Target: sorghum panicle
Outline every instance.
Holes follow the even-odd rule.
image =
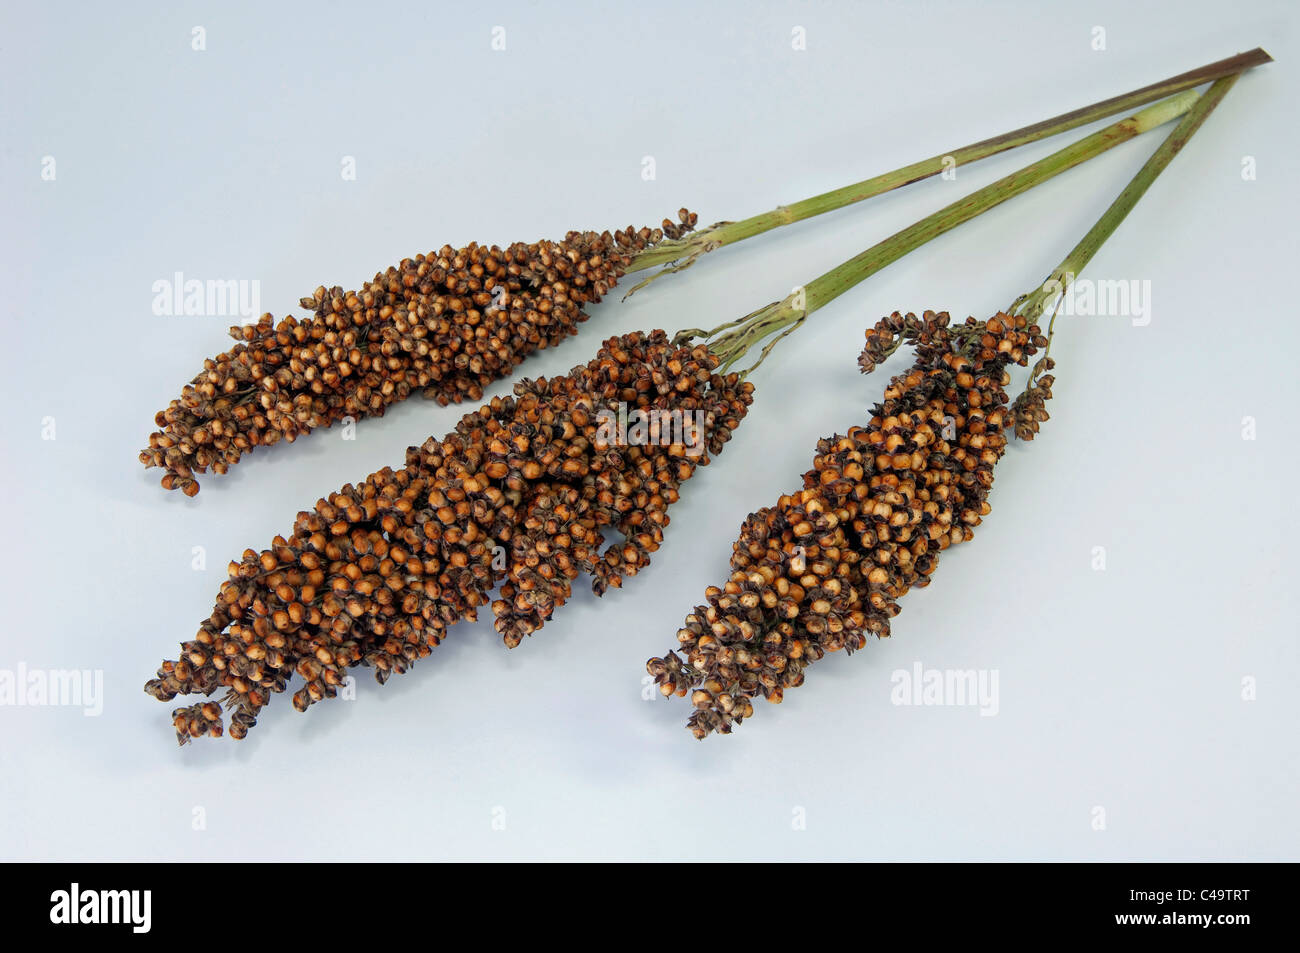
[[[617,283],[637,252],[692,229],[698,217],[682,208],[678,224],[665,219],[660,229],[629,228],[614,232],[569,232],[561,242],[514,243],[505,249],[474,244],[407,258],[354,291],[321,287],[300,302],[312,314],[302,319],[287,317],[276,324],[268,313],[255,325],[231,327],[230,334],[240,343],[204,363],[204,368],[155,419],[157,428],[138,458],[147,467],[164,467],[163,486],[193,496],[199,488],[195,473],[223,473],[256,447],[288,441],[343,419],[382,415],[387,407],[418,391],[442,404],[481,399],[484,387],[507,375],[532,352],[564,341],[588,317],[583,307],[599,301]]]
[[[801,489],[748,516],[733,547],[731,576],[723,586],[706,589],[707,604],[696,607],[678,633],[678,648],[646,663],[664,695],[689,696],[695,709],[687,725],[696,737],[728,732],[752,713],[756,696],[779,703],[786,689],[802,685],[809,664],[840,648],[850,653],[864,645],[868,635],[887,637],[902,596],[911,588],[927,586],[943,550],[967,540],[990,509],[987,499],[995,465],[1006,448],[1004,429],[1012,420],[1005,390],[1009,364],[1023,365],[1046,342],[1036,326],[1001,312],[983,323],[972,318],[953,328],[946,313],[927,312],[922,316],[892,314],[869,331],[860,366],[868,372],[905,341],[917,350],[913,367],[891,380],[867,424],[821,441]]]
[[[242,739],[272,695],[283,692],[296,672],[304,681],[292,698],[298,711],[335,694],[351,666],[370,666],[381,683],[431,653],[452,626],[491,602],[497,630],[511,647],[542,626],[569,597],[573,580],[587,571],[598,594],[643,570],[660,543],[681,484],[720,451],[748,410],[753,385],[714,372],[719,360],[704,346],[674,346],[663,331],[609,338],[593,360],[562,377],[520,381],[511,397],[497,398],[464,417],[450,435],[409,449],[404,468],[380,470],[355,486],[350,483],[298,516],[291,534],[232,563],[211,616],[144,688],[160,700],[224,690],[224,704],[234,712],[229,734]],[[703,424],[697,455],[681,442],[620,446],[602,426],[621,401],[632,410],[698,411]],[[212,702],[174,712],[178,741],[221,732],[220,711]],[[606,529],[619,537],[602,550]]]

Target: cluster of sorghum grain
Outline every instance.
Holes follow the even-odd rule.
[[[1012,424],[1016,438],[1028,441],[1033,439],[1038,432],[1042,422],[1051,418],[1044,405],[1052,396],[1052,389],[1055,379],[1050,373],[1032,378],[1030,385],[1012,402],[1010,410]],[[1055,365],[1052,357],[1044,356],[1035,370],[1052,370]]]
[[[1006,447],[1008,364],[1022,364],[1046,342],[1035,325],[1004,314],[950,328],[948,315],[928,312],[922,317],[890,315],[869,332],[861,366],[870,370],[903,339],[917,347],[914,367],[891,380],[868,425],[821,441],[802,488],[747,518],[733,547],[731,579],[706,591],[707,605],[697,606],[678,633],[678,649],[646,663],[664,695],[689,696],[696,709],[687,726],[700,739],[715,731],[725,733],[752,713],[757,695],[779,703],[785,689],[802,684],[806,667],[828,652],[861,648],[868,635],[887,636],[900,599],[910,588],[927,585],[942,550],[972,537],[974,528],[988,512],[993,469]]]
[[[231,565],[211,617],[144,688],[160,700],[225,688],[224,705],[234,710],[230,735],[242,738],[272,694],[283,692],[295,671],[305,682],[292,698],[298,711],[335,694],[350,666],[372,666],[380,683],[429,654],[452,624],[475,616],[500,583],[500,598],[492,605],[496,627],[510,647],[545,623],[570,594],[572,581],[586,570],[598,594],[641,570],[658,547],[680,484],[721,449],[748,410],[753,386],[714,372],[718,360],[703,346],[675,347],[662,331],[610,338],[592,361],[559,378],[521,381],[511,397],[493,400],[462,419],[453,433],[408,451],[405,467],[380,471],[354,487],[350,483],[298,516],[291,534]],[[681,443],[620,446],[604,426],[621,401],[631,410],[700,411],[699,453]],[[221,732],[220,711],[210,701],[174,712],[178,741]],[[602,552],[607,527],[623,536]]]
[[[314,313],[304,320],[288,317],[275,324],[268,313],[257,324],[229,329],[239,344],[204,362],[204,368],[154,420],[159,429],[139,456],[144,466],[165,468],[162,486],[194,495],[200,488],[194,474],[210,470],[221,474],[258,446],[287,441],[347,417],[381,416],[389,405],[417,391],[444,404],[482,397],[483,387],[507,375],[534,350],[562,342],[587,316],[583,308],[607,295],[639,251],[692,229],[697,216],[682,208],[678,225],[665,219],[661,229],[631,228],[615,232],[570,232],[561,242],[516,243],[505,249],[474,244],[407,258],[355,291],[321,287],[300,303]]]

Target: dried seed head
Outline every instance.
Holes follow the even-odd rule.
[[[913,587],[927,586],[943,549],[969,539],[990,508],[987,499],[995,465],[1005,450],[1004,424],[1045,417],[1040,401],[1050,395],[1051,376],[1040,377],[1029,398],[1010,408],[1003,388],[1007,364],[1024,364],[1045,341],[1023,317],[1000,314],[984,323],[972,319],[954,328],[947,313],[893,314],[869,330],[860,366],[869,372],[905,342],[914,347],[914,365],[890,381],[868,424],[822,440],[801,489],[748,516],[734,545],[728,583],[706,589],[707,604],[695,608],[678,634],[676,650],[646,665],[664,695],[691,695],[694,709],[687,726],[696,737],[728,732],[752,713],[751,698],[780,702],[786,689],[802,685],[807,666],[834,651],[856,652],[870,635],[887,637],[901,597]]]
[[[495,399],[463,417],[451,434],[409,449],[405,467],[379,471],[357,485],[348,484],[299,515],[292,532],[232,564],[212,615],[196,640],[181,645],[185,664],[166,662],[145,689],[160,698],[226,689],[224,703],[235,712],[230,736],[242,738],[271,696],[286,691],[291,673],[306,681],[292,696],[296,710],[336,695],[348,667],[370,666],[381,683],[427,656],[455,622],[474,618],[499,584],[499,598],[491,604],[497,629],[508,647],[539,630],[570,597],[572,584],[585,571],[598,594],[643,570],[662,542],[668,507],[677,499],[680,485],[722,449],[752,402],[752,385],[714,373],[719,360],[706,349],[674,346],[663,331],[609,338],[593,360],[562,377],[520,381],[511,397]],[[678,411],[703,424],[688,454],[679,442],[597,440],[622,401],[629,412]],[[682,384],[665,393],[640,385],[672,370]],[[814,513],[823,526],[831,517]]]
[[[585,306],[598,302],[619,280],[636,253],[666,238],[677,238],[692,228],[697,217],[682,209],[679,224],[666,221],[662,230],[628,229],[616,232],[571,231],[560,241],[519,242],[504,248],[474,244],[404,259],[355,291],[320,287],[299,302],[313,314],[301,320],[290,316],[276,323],[268,313],[255,324],[231,328],[236,345],[213,358],[154,421],[159,428],[139,456],[142,464],[166,469],[161,485],[193,496],[200,489],[194,473],[223,472],[257,447],[287,441],[342,420],[382,415],[388,406],[418,391],[442,404],[481,399],[484,387],[507,375],[533,351],[560,343],[586,319]]]

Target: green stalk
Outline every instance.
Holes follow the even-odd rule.
[[[1043,314],[1048,302],[1057,295],[1062,295],[1074,278],[1091,260],[1100,248],[1219,103],[1240,76],[1232,75],[1217,80],[1184,116],[1180,122],[1105,212],[1039,288],[1017,299],[1009,312],[1027,317],[1032,322]]]
[[[720,370],[725,371],[742,358],[751,346],[775,333],[782,333],[765,347],[758,361],[744,373],[758,366],[779,340],[794,330],[811,314],[855,285],[934,238],[1021,193],[1085,161],[1190,111],[1200,97],[1195,91],[1187,91],[1155,104],[1080,140],[953,203],[889,237],[795,291],[780,302],[774,302],[739,320],[708,331],[687,328],[676,335],[679,340],[697,337],[710,338],[709,346],[721,359]]]
[[[626,271],[633,272],[660,266],[664,268],[635,286],[629,295],[658,277],[690,267],[701,255],[720,247],[879,195],[959,166],[1087,124],[1197,86],[1271,61],[1269,54],[1259,48],[1171,77],[1165,80],[974,144],[958,148],[874,177],[739,221],[718,223],[675,240],[665,241],[637,255]]]
[[[1068,287],[1138,202],[1156,179],[1200,127],[1235,83],[1240,75],[1232,75],[1217,80],[1191,109],[1092,227],[1038,288],[1019,297],[1007,311],[1012,314],[1025,317],[1031,324],[1036,323],[1054,297],[1057,301],[1046,330],[1047,345],[1031,370],[1024,389],[1013,406],[1030,407],[1029,401],[1035,397],[1041,412],[1043,399],[1051,396],[1050,385],[1055,379],[1043,377],[1043,372],[1053,368],[1054,362],[1050,357],[1056,315]],[[1040,377],[1048,387],[1040,389]]]

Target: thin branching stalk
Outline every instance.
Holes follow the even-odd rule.
[[[1056,314],[1069,286],[1151,186],[1217,106],[1239,78],[1239,74],[1224,77],[1216,81],[1196,103],[1092,227],[1038,288],[1019,297],[1008,310],[1011,314],[1024,316],[1032,323],[1042,316],[1050,303],[1055,302],[1046,333],[1048,345],[1031,373],[1027,388],[1031,388],[1048,364]]]
[[[787,332],[802,324],[809,315],[870,276],[934,238],[1025,191],[1116,146],[1189,112],[1200,96],[1190,89],[1150,106],[966,196],[880,242],[776,302],[750,314],[742,323],[709,340],[710,347],[721,359],[723,372],[731,368],[757,343],[776,333]],[[699,329],[686,329],[678,335],[679,340],[689,337],[712,337]],[[759,360],[771,350],[766,348]]]
[[[972,162],[1094,122],[1271,61],[1270,55],[1257,48],[1132,91],[973,144],[953,149],[877,176],[735,222],[721,222],[673,240],[661,242],[637,255],[627,271],[632,272],[658,267],[662,269],[631,288],[629,295],[661,276],[686,269],[710,251],[777,228],[850,205]]]

